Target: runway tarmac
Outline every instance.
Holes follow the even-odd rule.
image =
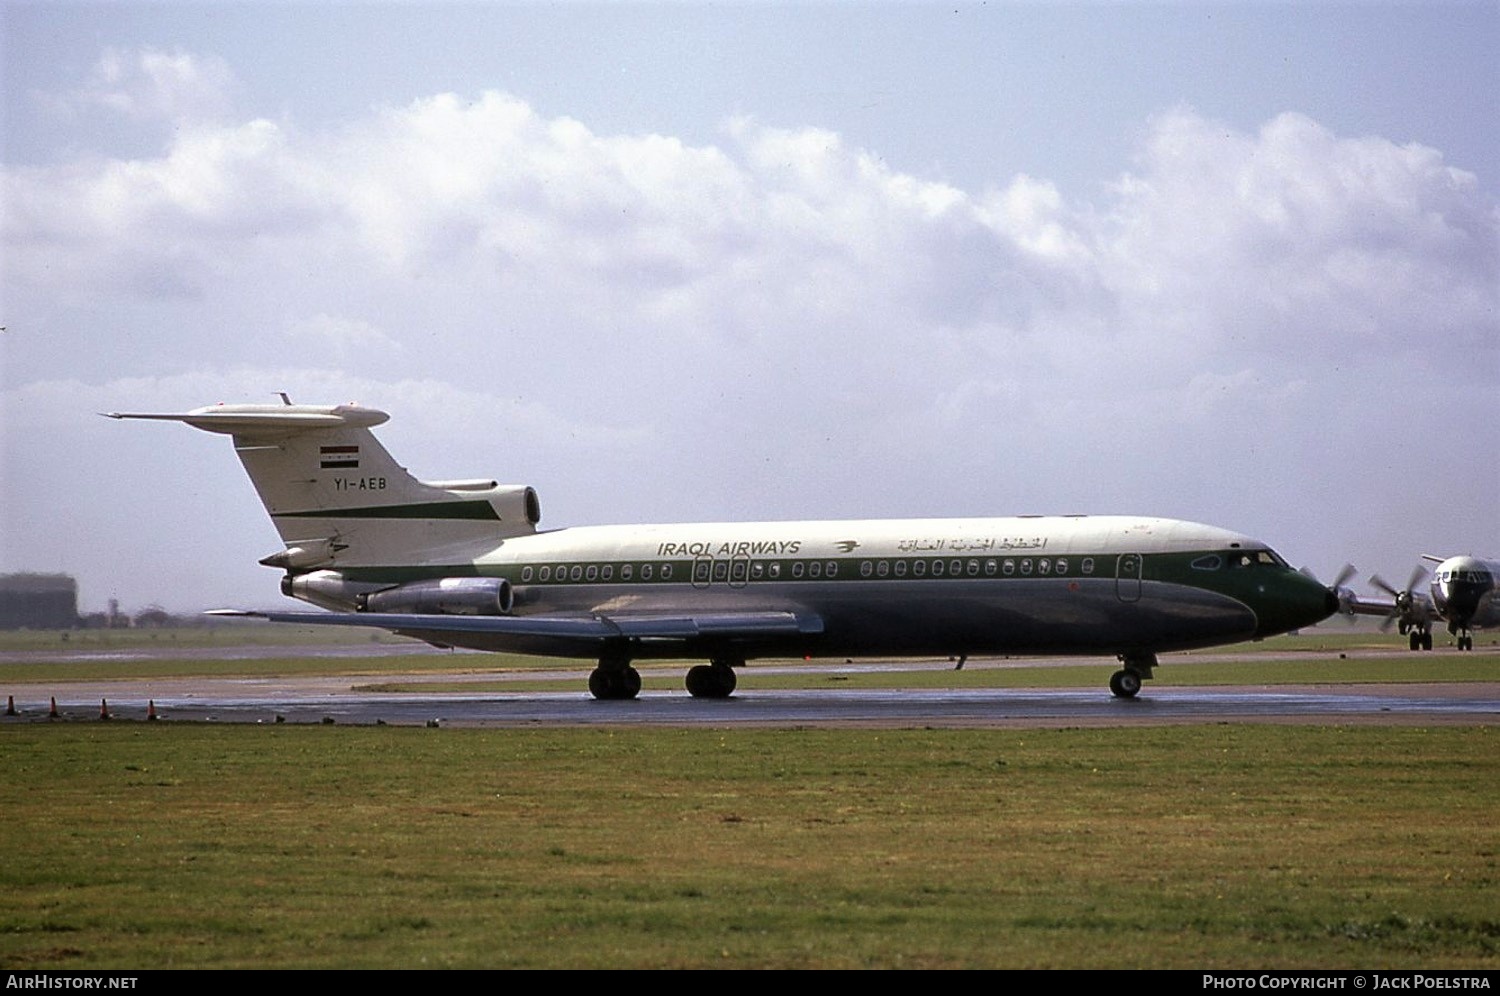
[[[1114,726],[1204,723],[1494,724],[1500,721],[1500,682],[1466,683],[1172,687],[1169,679],[1148,683],[1136,700],[1115,700],[1103,686],[1107,663],[1069,660],[1058,666],[1097,666],[1101,676],[1098,688],[1012,689],[881,689],[838,688],[795,690],[756,687],[756,677],[782,670],[849,671],[848,665],[818,664],[753,666],[742,671],[739,691],[727,700],[695,700],[683,690],[645,691],[634,701],[601,702],[586,692],[586,671],[510,672],[321,677],[144,679],[18,685],[0,692],[13,699],[18,715],[3,717],[5,723],[48,721],[55,698],[59,720],[98,721],[103,711],[118,720],[146,720],[150,710],[159,720],[240,723],[315,723],[485,727],[632,724],[756,726],[1019,727]],[[510,679],[534,683],[539,678],[556,679],[558,691],[495,691],[492,684]],[[854,667],[883,670],[947,670],[953,666],[932,662],[882,662]],[[440,691],[370,691],[372,684],[386,688],[404,681],[430,689],[436,682],[450,686]],[[1036,660],[975,663],[974,667],[1033,666]],[[489,686],[483,693],[466,692],[464,686],[483,681]]]

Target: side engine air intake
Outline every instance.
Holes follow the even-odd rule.
[[[386,613],[476,615],[505,615],[510,613],[514,603],[513,591],[508,580],[501,578],[445,578],[411,582],[392,588],[359,596],[356,602],[359,611]]]

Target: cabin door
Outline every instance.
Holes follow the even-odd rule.
[[[1142,555],[1133,553],[1120,555],[1117,562],[1116,583],[1117,597],[1123,602],[1137,602],[1141,596]]]

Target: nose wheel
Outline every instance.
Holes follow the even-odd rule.
[[[1112,675],[1109,681],[1109,688],[1114,697],[1122,699],[1134,699],[1140,691],[1144,680],[1151,678],[1157,662],[1155,654],[1132,654],[1119,656],[1123,667]]]
[[[1139,674],[1127,669],[1122,669],[1115,672],[1110,678],[1109,685],[1112,694],[1118,698],[1128,699],[1136,697],[1142,687],[1142,680]]]

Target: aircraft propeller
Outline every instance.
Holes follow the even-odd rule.
[[[1394,601],[1394,607],[1380,625],[1381,631],[1387,631],[1394,622],[1400,621],[1402,625],[1401,629],[1403,633],[1411,626],[1425,620],[1425,615],[1418,610],[1414,593],[1416,587],[1427,574],[1426,569],[1418,565],[1413,572],[1405,589],[1397,590],[1378,575],[1372,575],[1368,583],[1390,595]]]

